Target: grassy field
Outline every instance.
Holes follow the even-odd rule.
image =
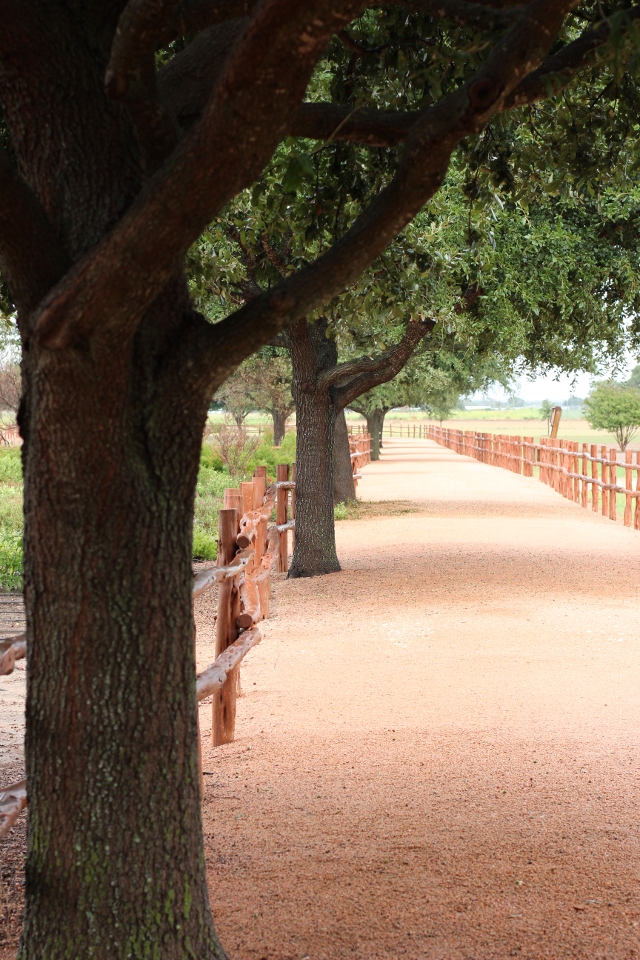
[[[533,436],[536,441],[547,436],[546,422],[539,419],[519,419],[511,418],[473,419],[468,417],[442,421],[444,428],[495,434],[502,434],[518,436]],[[592,430],[586,420],[578,418],[568,419],[563,416],[558,433],[559,438],[590,444],[605,445],[609,448],[617,447],[615,436],[604,432]],[[386,436],[390,425],[394,430],[394,436],[397,427],[423,424],[431,421],[415,418],[393,418],[391,425],[388,417],[385,421]],[[630,449],[640,449],[640,434],[630,445]]]

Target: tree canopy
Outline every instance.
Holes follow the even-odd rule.
[[[596,385],[584,402],[587,420],[592,428],[606,431],[614,434],[621,450],[625,450],[628,444],[640,429],[640,388],[623,386],[609,382],[601,382]]]

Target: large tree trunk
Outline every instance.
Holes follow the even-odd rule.
[[[191,540],[194,493],[208,396],[170,397],[187,370],[168,363],[159,378],[150,341],[178,306],[167,302],[153,311],[122,364],[100,351],[49,352],[32,345],[25,357],[26,401],[23,408],[25,503],[25,589],[29,657],[26,748],[29,803],[25,926],[19,956],[25,960],[61,960],[74,956],[110,960],[149,956],[180,960],[223,957],[209,911],[200,816],[192,608]]]
[[[385,416],[388,410],[380,408],[366,414],[367,430],[371,437],[371,460],[379,460],[382,441],[382,434]]]
[[[55,234],[49,265],[43,252],[34,260],[30,290],[21,290],[20,325],[23,342],[23,399],[19,419],[24,442],[24,571],[29,665],[26,714],[26,761],[29,802],[25,924],[19,954],[21,960],[61,960],[76,957],[110,960],[151,956],[169,960],[211,960],[224,956],[215,933],[208,902],[199,805],[191,560],[193,505],[203,427],[213,384],[195,383],[193,338],[199,329],[182,277],[169,283],[133,334],[102,326],[71,345],[47,350],[33,334],[31,311],[65,268],[92,249],[129,205],[143,183],[144,160],[127,111],[104,95],[106,60],[120,3],[100,12],[99,27],[86,4],[86,20],[67,5],[24,4],[35,24],[12,31],[17,54],[0,65],[0,97],[20,168],[36,198],[43,203]],[[88,297],[84,306],[87,322],[96,306]],[[40,117],[52,119],[36,136]]]
[[[284,439],[286,430],[286,421],[288,416],[289,415],[278,410],[273,410],[271,411],[273,422],[274,446],[279,447]]]
[[[326,322],[308,323],[304,319],[292,325],[288,332],[288,336],[293,372],[292,389],[296,407],[297,444],[296,449],[296,532],[294,554],[289,573],[290,578],[316,576],[340,570],[336,549],[333,509],[333,456],[336,410],[329,391],[318,387],[318,373],[337,364],[336,342],[325,337]]]
[[[336,415],[334,446],[334,475],[333,498],[336,504],[355,500],[356,496],[346,419],[344,410],[340,410]]]

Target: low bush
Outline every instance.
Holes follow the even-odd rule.
[[[286,433],[280,447],[275,447],[273,443],[273,431],[267,431],[263,436],[259,445],[248,464],[249,476],[253,473],[256,466],[261,465],[267,465],[267,473],[270,478],[275,478],[277,464],[292,463],[296,458],[296,435],[294,431]]]

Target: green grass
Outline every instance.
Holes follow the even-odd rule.
[[[21,588],[22,583],[22,553],[23,519],[22,475],[20,450],[16,448],[0,449],[0,589],[8,590]]]

